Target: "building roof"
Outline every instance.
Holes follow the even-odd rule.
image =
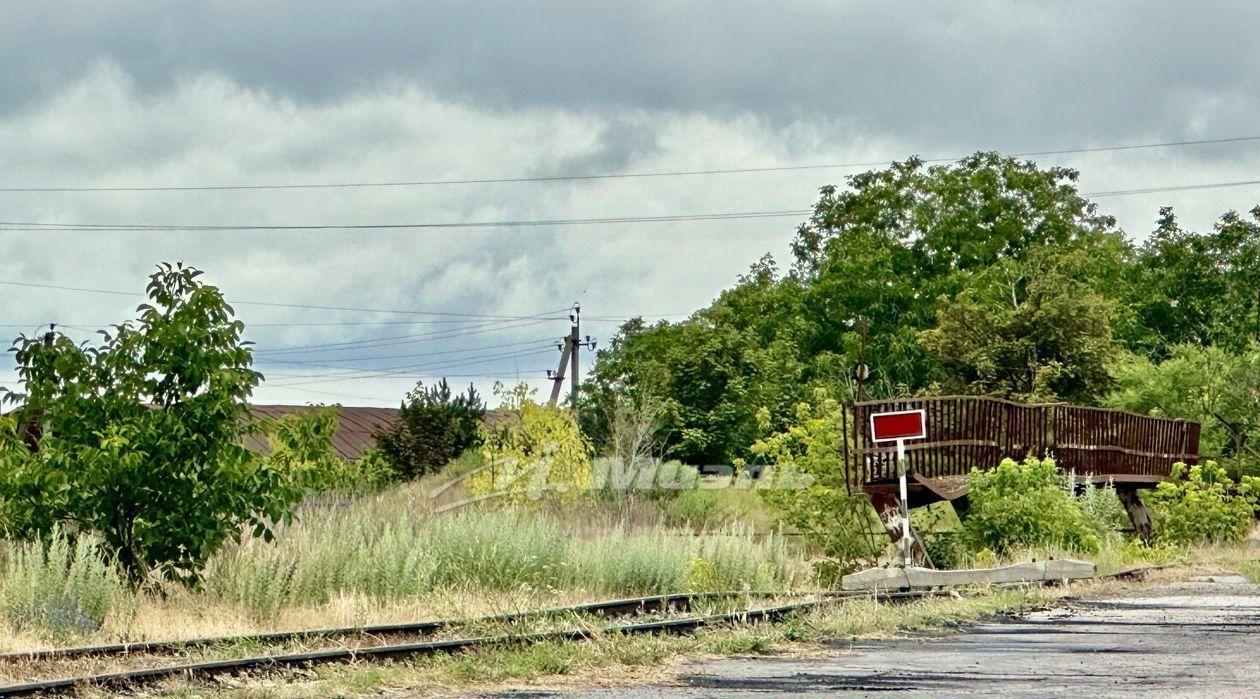
[[[332,448],[344,460],[357,460],[376,445],[375,433],[393,423],[401,411],[397,408],[338,406],[286,405],[251,405],[250,410],[256,418],[278,420],[287,415],[331,406],[337,410],[338,426],[332,441]],[[484,419],[487,427],[494,430],[515,424],[519,420],[515,412],[507,410],[496,409],[487,411]],[[254,435],[247,438],[245,445],[252,450],[261,453],[269,453],[271,449],[265,435]]]
[[[338,419],[338,426],[332,441],[332,448],[342,459],[355,460],[362,456],[375,445],[374,433],[394,422],[399,413],[399,408],[341,406],[336,408]],[[250,409],[255,417],[277,420],[288,414],[317,409],[324,406],[296,405],[251,405]],[[246,446],[261,453],[270,452],[270,446],[264,435],[255,435],[247,439]]]

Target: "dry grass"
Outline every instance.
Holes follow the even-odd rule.
[[[691,636],[630,636],[604,633],[585,643],[542,642],[528,645],[496,648],[382,664],[328,665],[309,672],[287,673],[238,681],[231,684],[174,682],[149,692],[147,696],[206,697],[337,697],[406,692],[409,696],[518,689],[534,691],[596,686],[623,687],[647,683],[670,683],[683,662],[706,657],[786,652],[803,655],[826,655],[844,652],[835,639],[887,636],[902,631],[948,627],[989,615],[1011,613],[1055,603],[1063,595],[1081,592],[1081,588],[1033,589],[990,591],[977,590],[962,598],[933,598],[895,606],[879,605],[867,600],[847,601],[773,624],[761,623],[704,629]]]
[[[280,530],[274,545],[251,539],[228,546],[210,561],[202,588],[165,587],[159,592],[132,593],[95,554],[61,546],[61,559],[40,562],[33,549],[0,542],[0,563],[29,562],[0,569],[0,622],[8,628],[0,636],[0,652],[104,642],[175,639],[297,629],[455,618],[509,613],[615,597],[685,591],[790,589],[813,586],[812,569],[794,542],[735,524],[700,532],[665,525],[661,509],[645,502],[593,500],[569,504],[541,503],[523,507],[467,508],[435,515],[427,483],[417,483],[358,498],[332,498],[305,504],[295,525]],[[85,583],[72,589],[58,582],[61,571],[86,567]]]

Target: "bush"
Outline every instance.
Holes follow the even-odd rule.
[[[1099,538],[1081,506],[1066,490],[1051,459],[1040,460],[1030,457],[1021,464],[1007,458],[995,469],[984,471],[976,469],[968,476],[970,509],[963,525],[963,533],[969,547],[974,551],[987,549],[999,554],[1021,547],[1053,547],[1088,553],[1096,552],[1099,547]]]
[[[394,477],[393,469],[381,452],[375,448],[353,462],[348,462],[340,457],[333,448],[333,439],[338,426],[338,407],[330,406],[289,413],[268,425],[267,438],[272,450],[267,460],[273,468],[287,477],[296,487],[309,492],[325,492],[337,490],[364,490],[378,487]]]
[[[548,494],[569,500],[589,492],[595,483],[591,444],[581,430],[570,411],[539,404],[531,400],[528,388],[522,385],[510,390],[498,389],[505,410],[509,411],[511,418],[503,428],[493,432],[484,427],[481,454],[485,466],[467,479],[469,491],[480,496],[499,496],[520,501],[527,498],[536,500]]]
[[[44,541],[0,543],[0,612],[8,626],[15,631],[29,629],[45,633],[56,639],[71,635],[81,635],[96,631],[119,602],[126,599],[128,591],[124,578],[109,560],[99,539],[82,535],[73,541],[56,528]]]
[[[435,385],[427,388],[420,381],[402,403],[399,416],[394,423],[375,435],[379,448],[397,473],[404,478],[413,479],[435,472],[469,448],[480,444],[485,408],[474,387],[470,385],[465,394],[453,395],[447,381],[443,379]]]
[[[1101,487],[1097,486],[1090,480],[1086,480],[1078,495],[1075,486],[1076,479],[1074,475],[1069,477],[1067,485],[1085,514],[1087,519],[1100,538],[1113,537],[1131,525],[1129,518],[1112,484]]]
[[[1236,484],[1228,478],[1225,470],[1212,460],[1190,467],[1179,463],[1174,466],[1171,478],[1160,483],[1147,499],[1153,510],[1156,537],[1159,541],[1174,544],[1189,544],[1209,542],[1240,542],[1253,528],[1260,487],[1260,478],[1243,475],[1241,484]]]

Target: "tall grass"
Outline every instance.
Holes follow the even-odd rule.
[[[89,633],[98,629],[110,613],[131,600],[131,593],[121,573],[107,558],[99,541],[91,536],[70,537],[57,530],[46,541],[24,542],[0,541],[0,610],[5,624],[13,631],[32,630],[41,635],[54,638]]]
[[[594,594],[649,594],[698,588],[749,589],[781,588],[805,580],[807,567],[803,559],[780,538],[756,536],[738,525],[696,535],[691,531],[604,521],[587,513],[551,512],[532,507],[464,510],[434,515],[410,507],[397,497],[369,497],[347,508],[308,512],[300,524],[282,531],[274,546],[251,540],[229,548],[210,562],[204,588],[213,597],[243,605],[256,619],[266,619],[285,607],[322,604],[341,595],[352,594],[387,600],[439,591],[576,591]]]

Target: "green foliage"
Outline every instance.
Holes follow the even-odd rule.
[[[7,534],[26,538],[49,533],[50,522],[65,522],[99,535],[134,581],[142,580],[152,572],[180,580],[195,580],[205,560],[248,525],[256,536],[271,536],[271,522],[286,519],[301,492],[241,444],[254,425],[245,402],[262,377],[251,368],[251,350],[240,338],[244,327],[216,287],[202,283],[196,269],[164,264],[149,278],[149,303],[139,306],[139,318],[106,331],[99,346],[79,345],[53,332],[42,338],[19,337],[13,348],[24,394],[8,396],[18,407],[16,422],[40,438],[31,453],[9,425],[0,434],[0,498],[5,504]],[[13,514],[23,508],[43,508],[39,514]]]
[[[945,392],[995,394],[1019,400],[1092,402],[1111,384],[1106,365],[1119,349],[1111,334],[1115,302],[1090,288],[1092,260],[1080,250],[1068,254],[1039,249],[1030,251],[1025,261],[1003,260],[968,279],[963,290],[939,306],[936,326],[920,334],[923,343],[936,357],[945,371],[942,388]]]
[[[846,571],[872,562],[883,550],[887,541],[882,526],[866,498],[849,490],[843,450],[842,413],[845,409],[823,389],[817,389],[812,403],[802,403],[797,407],[795,423],[758,441],[751,448],[752,455],[769,465],[757,485],[765,500],[782,512],[784,521],[801,532],[816,546]],[[768,427],[768,414],[764,410],[761,414],[763,426]]]
[[[793,247],[794,267],[784,275],[767,256],[710,305],[683,322],[648,325],[638,318],[624,325],[612,343],[599,352],[585,391],[584,427],[602,449],[611,430],[602,416],[622,396],[656,403],[663,409],[658,435],[667,455],[693,464],[728,463],[750,456],[749,447],[764,433],[757,416],[764,407],[771,430],[783,430],[795,420],[795,405],[810,398],[815,388],[826,387],[847,400],[855,395],[855,367],[866,364],[871,372],[861,388],[865,396],[877,397],[937,389],[1096,401],[1109,384],[1105,363],[1116,350],[1116,327],[1132,319],[1121,301],[1133,251],[1113,223],[1077,194],[1075,170],[1048,168],[992,153],[979,153],[953,164],[929,167],[917,158],[847,178],[847,187],[823,186],[813,214],[799,227]]]
[[[485,414],[485,407],[474,387],[470,385],[466,393],[454,395],[446,381],[442,380],[428,388],[420,381],[402,403],[398,419],[390,426],[375,435],[378,447],[401,477],[412,479],[435,472],[467,450],[480,444],[482,424]]]
[[[1079,491],[1073,493],[1085,516],[1100,538],[1112,537],[1132,525],[1114,487],[1110,484],[1100,487],[1087,479]],[[1074,474],[1068,477],[1067,487],[1072,491],[1076,491],[1075,483],[1076,479]]]
[[[1250,210],[1250,219],[1232,211],[1222,215],[1210,233],[1198,233],[1182,229],[1170,207],[1161,208],[1158,228],[1148,237],[1128,275],[1126,300],[1132,310],[1130,322],[1121,329],[1132,351],[1157,361],[1173,355],[1177,345],[1219,346],[1231,353],[1244,352],[1260,334],[1260,301],[1254,291],[1260,283],[1260,207]]]
[[[28,542],[0,542],[0,614],[11,630],[17,631],[31,629],[58,640],[67,636],[86,634],[98,629],[108,615],[127,599],[127,586],[121,573],[114,567],[99,540],[91,536],[69,537],[55,527],[46,539]]]
[[[511,389],[496,387],[502,402],[501,409],[508,412],[509,418],[501,429],[493,430],[481,426],[481,456],[485,466],[467,479],[468,489],[478,495],[494,495],[516,500],[541,498],[546,494],[570,500],[589,491],[592,486],[592,466],[593,448],[569,411],[538,404],[532,400],[528,387],[523,384]]]
[[[1240,351],[1231,352],[1222,347],[1174,346],[1167,348],[1168,358],[1157,364],[1147,359],[1131,355],[1115,365],[1116,389],[1105,401],[1110,406],[1153,415],[1191,419],[1201,423],[1200,453],[1228,457],[1238,472],[1246,472],[1260,465],[1260,454],[1253,445],[1260,437],[1260,345],[1253,342]]]
[[[388,461],[380,451],[373,449],[353,462],[346,462],[333,449],[333,439],[338,426],[338,407],[330,406],[289,413],[265,427],[271,452],[267,458],[271,467],[286,476],[296,487],[309,492],[325,492],[335,490],[371,489],[382,485],[393,477],[394,473]]]
[[[1030,458],[1021,463],[1008,459],[992,470],[975,470],[968,476],[970,508],[962,530],[971,550],[989,550],[999,555],[1016,548],[1057,548],[1087,553],[1097,552],[1100,539],[1078,502],[1065,490],[1052,460]]]
[[[1241,541],[1253,528],[1257,507],[1260,503],[1260,478],[1244,476],[1239,484],[1235,484],[1221,467],[1211,460],[1188,468],[1185,464],[1176,464],[1171,478],[1160,483],[1146,499],[1154,511],[1155,534],[1160,542],[1183,545],[1208,542],[1212,543]]]

